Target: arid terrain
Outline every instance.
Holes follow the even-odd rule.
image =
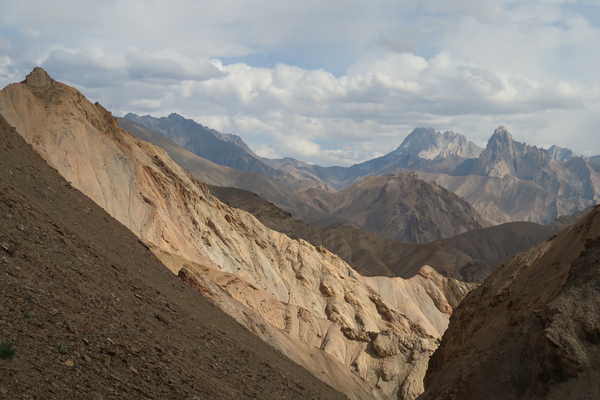
[[[0,395],[54,398],[253,398],[376,399],[561,398],[597,394],[594,378],[595,353],[594,278],[597,209],[581,214],[594,195],[592,187],[576,186],[587,193],[576,207],[562,207],[569,213],[546,225],[523,221],[492,225],[489,212],[428,180],[447,169],[487,179],[518,179],[579,193],[568,185],[579,185],[571,174],[593,162],[559,149],[541,150],[514,143],[508,132],[498,129],[485,150],[455,133],[416,129],[394,153],[345,172],[257,157],[239,137],[218,133],[175,114],[166,119],[117,119],[99,103],[93,104],[76,89],[55,80],[37,67],[22,81],[0,90],[1,134],[0,213],[6,221],[0,232],[0,265],[5,266],[2,309],[1,364]],[[342,185],[342,174],[360,170],[360,174]],[[543,183],[531,172],[546,167]],[[190,142],[188,127],[203,137]],[[208,145],[211,160],[197,154]],[[593,186],[596,176],[590,171],[588,183]]]
[[[4,120],[0,117],[0,266],[1,270],[0,311],[0,342],[12,345],[16,353],[13,360],[0,360],[0,399],[42,398],[47,399],[219,399],[250,398],[341,399],[345,398],[261,341],[168,271],[144,244],[127,229],[58,175]]]

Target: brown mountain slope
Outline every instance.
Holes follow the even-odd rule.
[[[370,276],[374,275],[397,276],[408,278],[415,275],[423,265],[431,265],[442,274],[466,281],[481,282],[500,263],[548,238],[558,230],[555,226],[547,226],[524,222],[509,223],[492,227],[478,229],[450,238],[426,244],[413,244],[387,239],[354,226],[345,224],[335,224],[322,228],[316,225],[307,224],[254,193],[239,189],[211,186],[211,192],[228,205],[248,211],[257,217],[266,226],[295,238],[301,238],[319,246],[325,247],[351,264],[362,274]]]
[[[463,199],[437,185],[433,185],[417,178],[415,174],[400,174],[396,175],[374,176],[364,178],[346,189],[331,194],[309,188],[305,193],[310,205],[323,210],[335,219],[350,222],[370,232],[378,233],[387,238],[409,242],[424,243],[453,236],[457,234],[480,228],[486,224],[476,211]]]
[[[600,268],[600,207],[596,207],[576,224],[562,231],[558,236],[519,256],[488,278],[484,284],[469,295],[456,311],[441,346],[431,360],[426,380],[426,392],[420,399],[444,400],[449,399],[526,399],[595,399],[600,397]]]
[[[314,398],[344,398],[269,347],[172,275],[132,233],[63,179],[0,117],[0,298],[0,343],[10,343],[15,349],[14,360],[0,360],[0,399],[38,398],[49,399],[162,399]]]
[[[98,104],[92,104],[75,89],[53,80],[41,69],[36,69],[21,83],[9,85],[0,92],[0,112],[43,157],[76,187],[125,225],[145,243],[176,273],[250,330],[318,377],[353,399],[391,398],[414,399],[422,390],[422,381],[428,360],[448,322],[449,315],[471,286],[442,276],[427,268],[411,280],[362,277],[337,256],[302,240],[295,240],[267,228],[251,215],[223,204],[210,193],[207,187],[190,176],[161,149],[122,130],[110,113]]]

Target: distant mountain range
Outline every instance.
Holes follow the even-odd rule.
[[[185,148],[194,153],[215,163],[237,169],[241,171],[261,173],[268,176],[280,176],[281,172],[269,166],[260,159],[239,136],[222,133],[204,126],[190,119],[185,118],[178,114],[172,113],[167,117],[157,118],[147,115],[142,117],[129,112],[124,118],[161,134],[178,145]]]
[[[301,221],[272,203],[251,192],[230,187],[211,186],[211,192],[228,205],[250,212],[267,226],[292,237],[306,240],[317,246],[322,246],[343,258],[362,274],[370,276],[398,276],[409,278],[415,275],[423,265],[430,265],[443,274],[465,281],[481,282],[502,262],[507,260],[519,252],[526,250],[549,238],[560,229],[559,225],[544,225],[528,222],[513,222],[485,228],[477,229],[449,238],[425,244],[408,243],[384,238],[380,235],[371,233],[352,224],[333,224],[323,227]]]
[[[438,132],[429,128],[418,128],[412,131],[395,150],[383,156],[348,167],[323,167],[288,158],[274,160],[257,157],[238,136],[234,141],[227,134],[222,141],[231,145],[224,154],[215,154],[212,147],[197,147],[192,144],[201,141],[197,136],[210,137],[217,141],[221,135],[190,120],[184,120],[179,116],[157,119],[149,116],[141,117],[129,113],[126,118],[153,129],[160,124],[160,132],[175,139],[190,151],[217,163],[246,171],[257,172],[286,182],[294,188],[320,188],[330,192],[348,187],[365,176],[378,176],[413,171],[422,179],[436,183],[468,201],[483,218],[493,224],[517,221],[528,221],[540,223],[549,223],[564,215],[572,215],[593,205],[600,200],[600,156],[592,157],[578,156],[571,150],[555,146],[545,149],[515,141],[510,133],[503,127],[496,129],[484,150],[462,135],[452,132]],[[306,214],[275,199],[266,197],[303,218]]]

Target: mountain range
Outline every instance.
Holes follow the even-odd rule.
[[[471,282],[481,282],[501,263],[549,238],[559,230],[559,225],[544,225],[528,222],[515,222],[484,228],[476,229],[453,237],[424,244],[409,243],[385,238],[379,235],[368,232],[354,225],[343,223],[333,224],[326,227],[306,223],[252,192],[230,187],[211,186],[210,190],[218,198],[229,205],[249,212],[258,218],[264,225],[294,238],[304,239],[317,246],[322,246],[343,258],[362,274],[370,276],[397,276],[409,278],[415,275],[423,265],[430,265],[444,275]]]
[[[334,223],[352,223],[368,231],[380,234],[387,238],[413,242],[426,242],[449,237],[481,227],[487,224],[469,204],[457,196],[437,185],[428,183],[411,174],[391,175],[383,177],[367,177],[341,190],[334,190],[330,185],[307,178],[297,178],[286,172],[273,176],[216,165],[204,158],[205,152],[192,152],[179,146],[170,139],[146,126],[134,122],[131,117],[118,120],[121,126],[144,140],[148,140],[166,149],[173,158],[200,180],[218,186],[235,187],[254,192],[308,222],[324,226]],[[243,146],[238,149],[242,158],[250,157]],[[171,119],[181,120],[178,116],[160,120],[166,123]],[[136,120],[157,122],[155,120],[142,117]],[[188,120],[189,126],[197,126],[193,121]],[[201,132],[199,124],[196,133]]]
[[[598,281],[600,222],[597,206],[598,157],[582,157],[557,146],[543,149],[515,141],[505,128],[498,127],[484,149],[459,134],[417,127],[392,153],[349,167],[322,167],[291,159],[270,160],[257,155],[238,136],[220,133],[174,113],[164,118],[129,114],[119,119],[75,89],[55,80],[37,67],[22,81],[0,89],[0,213],[6,222],[0,228],[0,311],[0,395],[9,398],[196,398],[433,399],[553,399],[598,397]]]
[[[487,223],[495,224],[517,221],[527,221],[539,223],[551,223],[561,216],[574,214],[595,204],[599,198],[600,172],[598,157],[580,157],[570,150],[553,146],[547,150],[516,141],[503,126],[494,131],[485,149],[481,149],[462,135],[451,132],[442,133],[426,128],[418,128],[409,134],[397,149],[381,157],[348,167],[322,167],[291,159],[270,160],[253,155],[245,144],[238,147],[239,158],[245,158],[252,154],[255,160],[262,160],[261,167],[251,170],[260,173],[264,165],[280,171],[284,175],[278,175],[270,171],[269,176],[277,176],[292,187],[317,188],[329,192],[347,188],[366,176],[378,176],[413,171],[422,179],[437,184],[467,200]],[[310,219],[310,212],[270,197],[268,193],[258,193],[301,218]],[[158,119],[128,114],[127,118],[138,122],[151,129]],[[196,135],[190,130],[187,134],[180,132],[184,136]],[[203,157],[207,156],[206,152],[196,152]],[[229,161],[223,165],[236,165]],[[190,145],[187,150],[194,151]]]

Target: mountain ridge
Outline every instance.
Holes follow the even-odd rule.
[[[302,219],[322,226],[334,223],[353,223],[371,231],[407,241],[423,242],[445,238],[487,224],[470,206],[453,194],[441,188],[403,174],[395,178],[363,177],[364,183],[358,182],[340,191],[332,190],[328,185],[320,185],[316,176],[312,185],[298,187],[281,177],[276,178],[234,170],[230,170],[214,165],[197,154],[191,154],[170,142],[159,133],[139,125],[129,119],[119,119],[119,125],[141,138],[152,142],[162,147],[178,162],[199,179],[217,186],[231,186],[255,192]],[[352,199],[353,193],[361,193],[366,199],[368,191],[381,193],[369,200],[369,207],[363,207],[360,199]],[[420,207],[412,194],[417,188],[423,199]],[[365,208],[358,213],[343,207],[360,207]],[[438,204],[442,209],[452,212],[442,213],[435,209],[434,204]],[[382,216],[386,213],[392,215],[396,222],[390,221]],[[298,179],[308,181],[314,178],[303,176]],[[431,232],[425,232],[425,225],[432,227]],[[382,182],[369,185],[368,180]]]
[[[379,235],[364,231],[357,226],[340,223],[322,227],[305,223],[254,193],[234,188],[211,186],[210,190],[222,201],[233,207],[243,209],[253,214],[266,226],[295,238],[302,238],[317,246],[323,246],[343,258],[357,269],[363,275],[399,276],[405,278],[409,278],[417,274],[422,265],[430,265],[443,275],[466,281],[481,282],[493,271],[497,264],[508,259],[515,254],[526,250],[551,236],[559,228],[524,222],[515,222],[471,231],[446,239],[425,244],[405,243],[384,238]],[[565,224],[569,223],[570,219],[566,217]]]
[[[600,207],[596,206],[576,223],[560,232],[557,236],[514,258],[488,278],[481,287],[471,292],[454,313],[449,328],[444,335],[441,346],[432,357],[426,379],[426,391],[419,400],[473,399],[573,399],[596,398],[600,395],[599,376],[597,366],[600,361],[600,349],[596,334],[600,326],[597,310],[599,306]]]

